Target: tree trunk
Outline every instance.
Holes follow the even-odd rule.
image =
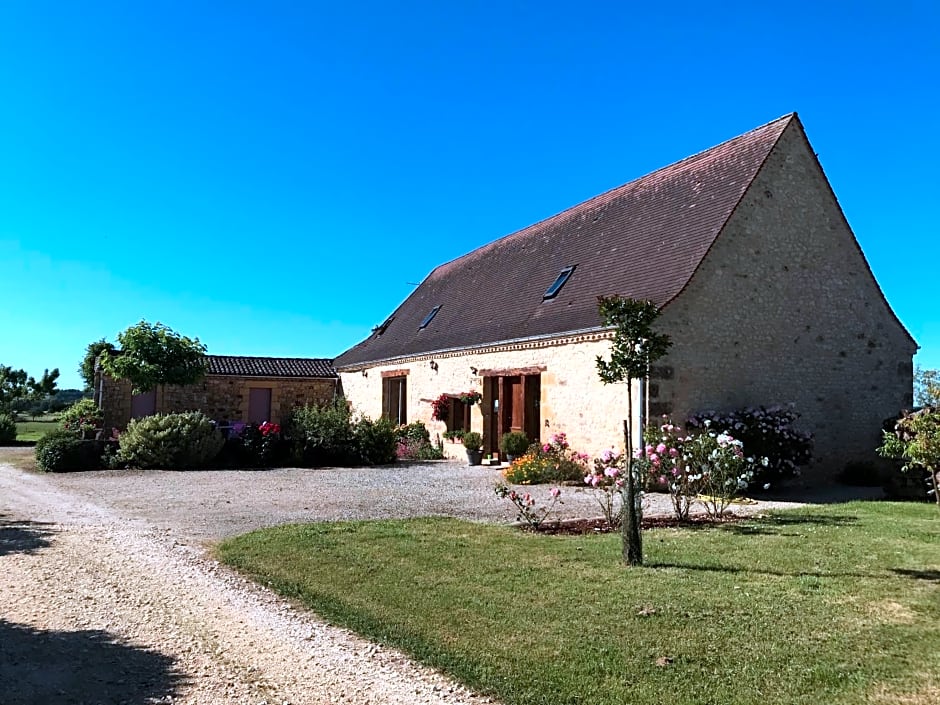
[[[642,553],[641,520],[638,509],[637,495],[638,489],[635,481],[633,463],[633,453],[631,428],[632,420],[632,389],[628,389],[628,412],[629,420],[624,420],[624,431],[626,454],[624,486],[622,499],[624,510],[624,514],[622,526],[622,551],[624,563],[629,566],[643,565]]]

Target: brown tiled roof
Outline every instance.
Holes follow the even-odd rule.
[[[314,378],[333,378],[338,376],[329,359],[256,357],[207,355],[207,373],[211,375],[265,377]]]
[[[383,333],[372,335],[334,360],[337,368],[416,354],[599,328],[596,296],[618,294],[665,305],[685,287],[786,127],[799,119],[793,113],[619,187],[437,267],[397,309]],[[543,301],[543,294],[564,267],[577,265],[573,274],[555,298]],[[422,321],[435,306],[442,306],[430,325],[419,330]]]

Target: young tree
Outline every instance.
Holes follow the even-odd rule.
[[[105,371],[114,378],[126,379],[131,382],[134,394],[146,392],[161,384],[191,384],[197,382],[205,375],[206,367],[205,359],[206,347],[198,338],[192,339],[181,335],[161,323],[152,324],[142,321],[117,335],[120,353],[101,357],[100,362]]]
[[[600,356],[596,358],[598,376],[604,384],[627,382],[628,419],[624,420],[625,464],[625,479],[623,491],[624,520],[622,524],[623,558],[627,565],[642,565],[642,546],[639,483],[634,471],[632,435],[633,402],[632,391],[632,380],[647,378],[651,364],[666,354],[672,343],[668,335],[655,332],[652,327],[659,315],[659,310],[655,303],[617,296],[598,297],[598,307],[603,326],[614,327],[614,336],[609,363]]]
[[[102,352],[108,352],[109,353],[115,351],[115,346],[104,338],[89,343],[86,349],[85,355],[78,369],[81,376],[85,383],[86,390],[91,390],[94,385],[94,378],[95,364]]]
[[[882,457],[896,458],[904,461],[903,471],[921,469],[926,471],[928,486],[927,495],[931,495],[940,509],[940,412],[929,407],[919,411],[907,414],[898,421],[893,432],[885,431],[883,435],[883,443],[877,450]]]

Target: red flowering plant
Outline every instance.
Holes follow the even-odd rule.
[[[431,402],[432,408],[432,419],[439,421],[446,422],[449,417],[450,404],[451,400],[451,396],[447,394],[441,394],[439,397]]]
[[[470,391],[462,393],[458,396],[459,401],[465,404],[470,405],[476,404],[482,402],[482,395],[479,391],[471,390]]]
[[[281,429],[280,425],[272,422],[265,421],[258,426],[258,429],[263,436],[267,436],[272,435],[276,436],[281,433]]]
[[[242,430],[239,437],[246,460],[250,463],[259,465],[263,467],[269,467],[275,464],[283,447],[282,439],[281,426],[276,423],[266,421],[260,424],[248,424]]]

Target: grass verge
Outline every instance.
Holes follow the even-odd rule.
[[[35,449],[32,447],[0,447],[0,464],[6,464],[28,471],[37,471],[38,467],[35,460]]]
[[[930,504],[854,503],[785,513],[727,526],[701,529],[661,529],[645,532],[647,566],[629,570],[620,566],[618,536],[541,536],[501,527],[441,518],[284,526],[255,532],[223,542],[217,549],[218,558],[335,622],[378,642],[394,646],[480,690],[511,704],[700,703],[929,703],[937,693],[930,675],[940,672],[940,517]]]

